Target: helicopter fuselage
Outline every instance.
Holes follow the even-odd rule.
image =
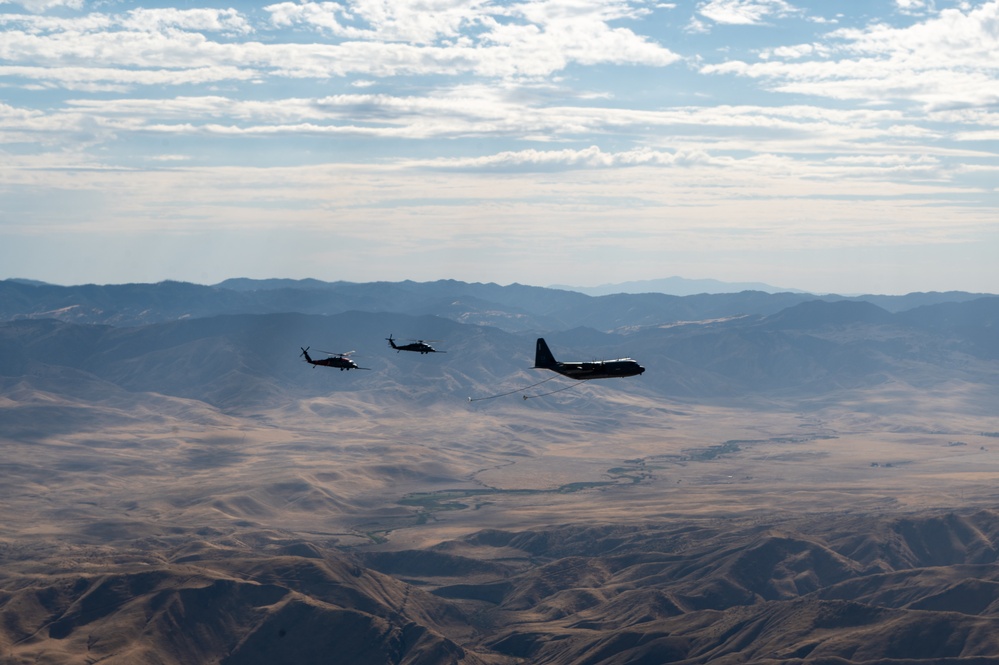
[[[303,347],[302,351],[305,361],[314,366],[322,366],[336,368],[340,369],[341,371],[353,369],[367,369],[360,367],[353,361],[344,354],[331,355],[325,358],[313,359],[308,353],[308,349]]]
[[[389,342],[390,346],[398,352],[403,351],[417,352],[422,354],[435,353],[439,352],[434,347],[422,340],[400,345],[396,344],[394,339],[390,334],[390,337],[385,339]]]

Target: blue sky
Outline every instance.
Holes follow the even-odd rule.
[[[63,284],[184,281],[211,283],[238,276],[361,281],[453,279],[507,283],[593,285],[673,276],[759,282],[820,292],[885,293],[939,290],[999,291],[999,2],[726,0],[657,3],[638,0],[379,0],[247,3],[30,0],[0,4],[0,277],[25,277]]]

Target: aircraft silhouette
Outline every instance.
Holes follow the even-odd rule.
[[[576,380],[587,380],[605,378],[626,377],[642,374],[646,369],[630,358],[584,362],[560,362],[555,359],[547,344],[543,338],[538,338],[536,345],[536,356],[534,369],[547,369]]]
[[[392,335],[390,333],[390,337],[385,339],[390,342],[390,346],[398,352],[401,351],[406,351],[417,352],[422,354],[433,353],[446,353],[443,351],[439,351],[423,340],[413,340],[413,342],[408,344],[397,345]],[[428,340],[431,341],[441,341],[439,340]]]
[[[335,354],[327,351],[320,351],[329,355],[323,359],[314,359],[309,356],[308,351],[310,347],[302,348],[302,354],[307,362],[314,366],[322,366],[338,368],[342,371],[346,370],[355,369],[367,370],[371,368],[360,367],[352,360],[348,357],[353,351]]]

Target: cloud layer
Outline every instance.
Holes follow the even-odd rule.
[[[829,252],[827,274],[850,248],[913,247],[925,263],[936,246],[998,246],[995,228],[999,75],[999,1],[947,3],[904,0],[880,16],[850,16],[843,7],[781,0],[710,0],[680,5],[629,0],[541,0],[509,3],[478,0],[282,2],[229,9],[40,1],[0,5],[0,232],[14,275],[24,275],[42,232],[146,238],[195,235],[219,249],[221,278],[259,268],[235,248],[242,237],[295,232],[360,248],[338,264],[360,273],[390,257],[384,278],[433,277],[425,266],[452,251],[496,281],[568,282],[576,257],[614,248],[613,267],[625,279],[660,277],[663,256],[697,255],[694,277],[716,277],[725,257],[742,256],[737,280],[775,281],[748,263],[755,251],[775,251],[788,266],[794,252]],[[287,274],[290,266],[321,278],[326,254],[266,256],[260,276]],[[531,235],[557,243],[544,269],[529,252],[515,253]],[[935,277],[960,287],[941,267]],[[794,286],[810,287],[804,274]]]

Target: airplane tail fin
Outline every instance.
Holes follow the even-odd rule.
[[[306,348],[302,348],[302,354],[307,362],[311,363],[313,361],[312,360],[308,353],[308,349]]]
[[[544,338],[537,338],[536,349],[535,368],[550,368],[556,366],[557,362],[545,341]]]
[[[385,339],[390,343],[391,348],[395,349],[399,349],[398,348],[394,341],[393,336],[394,335],[390,334],[390,337]]]

